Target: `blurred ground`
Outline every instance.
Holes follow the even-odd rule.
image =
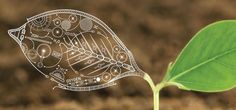
[[[17,45],[7,34],[8,29],[18,27],[26,22],[26,17],[30,17],[48,10],[64,8],[75,9],[89,13],[99,18],[107,24],[119,37],[133,53],[138,65],[145,71],[150,74],[156,83],[160,81],[164,74],[167,66],[169,62],[173,61],[184,46],[192,37],[195,33],[205,26],[216,21],[226,19],[235,19],[236,0],[226,0],[222,1],[216,0],[129,0],[62,0],[1,0],[0,3],[0,110],[152,110],[152,95],[151,90],[145,81],[139,78],[130,77],[120,80],[118,85],[109,88],[91,92],[72,92],[61,90],[52,90],[51,81],[46,79],[30,65]],[[236,110],[236,89],[223,93],[209,94],[184,91],[181,91],[174,87],[168,87],[161,92],[161,110]]]

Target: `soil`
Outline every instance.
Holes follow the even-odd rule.
[[[208,24],[221,20],[230,19],[235,19],[236,1],[232,0],[217,1],[217,0],[136,0],[69,0],[59,0],[1,0],[0,3],[0,110],[153,110],[151,89],[143,79],[134,77],[128,77],[118,81],[118,85],[104,89],[90,92],[73,92],[57,89],[53,91],[51,81],[45,78],[29,64],[15,41],[7,35],[7,30],[18,27],[25,23],[27,18],[46,11],[56,9],[74,9],[83,11],[91,14],[99,18],[107,24],[119,37],[132,52],[140,68],[147,72],[153,79],[157,83],[161,81],[166,70],[168,63],[174,60],[189,40],[193,37],[195,33]],[[231,90],[223,93],[203,93],[188,91],[184,91],[180,90],[175,87],[169,87],[162,90],[161,95],[160,110],[236,110],[236,89]]]

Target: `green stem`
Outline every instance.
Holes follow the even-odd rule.
[[[150,86],[152,90],[152,92],[155,92],[155,85],[153,81],[149,75],[147,74],[145,74],[144,78],[148,83]]]
[[[154,105],[153,103],[154,109],[155,110],[159,110],[159,92],[154,92],[153,95]]]
[[[148,74],[145,74],[144,79],[147,81],[151,88],[153,93],[153,99],[154,101],[153,102],[154,110],[159,110],[160,107],[159,102],[160,104],[159,99],[159,95],[160,91],[164,86],[165,88],[166,83],[164,82],[162,82],[160,83],[155,86],[154,82],[153,81]]]

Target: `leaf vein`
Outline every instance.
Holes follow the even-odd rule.
[[[226,55],[231,53],[236,52],[236,48],[232,48],[234,49],[231,49],[227,51],[222,53],[223,54],[216,55],[216,56],[211,58],[196,65],[182,72],[170,79],[170,81],[172,81],[178,78],[179,77],[180,77],[186,73],[187,73],[200,67],[213,61],[217,59],[218,58],[220,58]]]

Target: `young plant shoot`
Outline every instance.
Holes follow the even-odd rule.
[[[221,92],[229,90],[236,86],[236,42],[235,44],[236,38],[236,20],[224,20],[226,21],[221,21],[211,24],[199,31],[185,47],[177,58],[174,64],[170,63],[167,69],[167,73],[161,83],[160,83],[155,86],[152,81],[150,77],[147,76],[143,79],[147,80],[153,91],[154,97],[154,110],[159,110],[159,93],[162,88],[168,86],[172,85],[177,87],[183,90],[187,90],[212,93],[210,92]]]

